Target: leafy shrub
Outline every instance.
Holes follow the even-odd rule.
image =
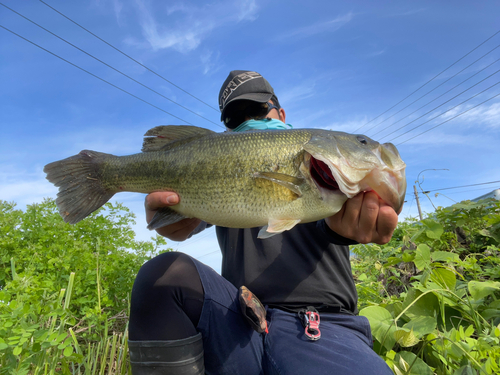
[[[353,268],[360,298],[360,314],[369,318],[374,338],[374,348],[388,364],[396,374],[500,374],[500,201],[487,200],[476,203],[464,202],[445,208],[440,208],[432,215],[421,221],[409,220],[399,225],[390,243],[384,246],[370,245],[359,245],[354,248]]]
[[[144,262],[159,254],[166,243],[162,237],[152,238],[152,241],[137,241],[131,227],[134,217],[125,206],[109,203],[78,224],[70,225],[63,222],[53,200],[46,200],[41,204],[29,205],[25,212],[15,209],[15,204],[0,201],[0,373],[19,374],[56,372],[69,373],[104,371],[104,357],[123,363],[126,355],[126,328],[130,292],[137,272]]]
[[[47,200],[40,204],[28,206],[27,211],[16,210],[14,204],[0,201],[0,374],[79,374],[128,373],[126,327],[129,296],[136,273],[143,263],[163,251],[165,240],[159,236],[147,242],[136,241],[130,225],[135,217],[124,206],[108,204],[89,218],[71,227],[62,221],[52,200]],[[500,202],[484,201],[478,203],[464,202],[438,211],[421,222],[411,219],[399,224],[390,243],[386,245],[359,245],[354,248],[353,269],[360,298],[360,314],[369,318],[374,338],[374,348],[396,374],[500,374]]]

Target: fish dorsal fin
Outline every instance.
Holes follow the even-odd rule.
[[[158,126],[147,131],[144,137],[142,152],[149,152],[169,149],[174,146],[176,146],[190,142],[195,139],[215,133],[211,130],[195,126],[181,125],[166,125],[164,126]]]
[[[285,187],[295,193],[298,197],[302,196],[302,192],[300,186],[305,182],[304,179],[281,173],[275,172],[258,172],[254,174],[254,178],[261,178],[266,179]]]

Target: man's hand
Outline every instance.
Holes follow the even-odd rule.
[[[174,241],[183,241],[188,238],[189,234],[201,223],[200,219],[193,218],[184,219],[178,222],[164,227],[156,229],[157,233]],[[150,222],[158,209],[163,207],[172,206],[179,203],[179,196],[173,192],[154,192],[147,195],[145,200],[146,218],[147,222]]]
[[[398,215],[394,209],[381,200],[375,192],[361,193],[350,199],[348,199],[340,211],[336,214],[325,219],[328,226],[336,233],[346,238],[351,239],[363,244],[370,243],[384,244],[389,242],[396,227],[398,222]]]

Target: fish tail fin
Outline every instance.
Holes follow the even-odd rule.
[[[101,207],[114,195],[116,191],[111,191],[103,185],[100,172],[103,161],[113,155],[87,150],[83,150],[78,154],[68,158],[48,164],[44,167],[44,171],[48,180],[59,188],[56,201],[61,216],[65,222],[73,224],[77,223]]]

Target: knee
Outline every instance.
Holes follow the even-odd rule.
[[[159,255],[145,263],[140,269],[136,277],[134,285],[134,289],[155,289],[159,287],[167,287],[172,284],[177,285],[182,284],[182,280],[193,276],[193,272],[197,272],[191,257],[183,253],[177,252],[168,252]]]

